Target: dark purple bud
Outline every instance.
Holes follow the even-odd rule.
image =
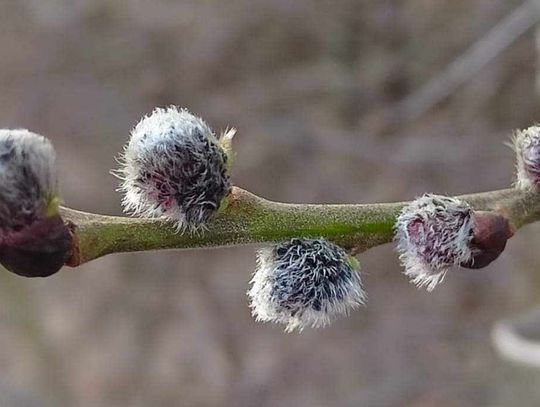
[[[0,261],[5,268],[14,273],[26,277],[48,277],[61,269],[70,255],[72,244],[71,233],[58,214],[51,217],[35,221],[30,225],[17,231],[13,231],[3,235],[0,247]]]

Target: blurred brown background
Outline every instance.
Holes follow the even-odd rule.
[[[111,214],[121,214],[115,179],[108,173],[132,126],[156,105],[178,104],[204,117],[217,131],[231,125],[238,128],[233,182],[267,198],[286,201],[323,202],[367,202],[405,200],[427,191],[453,194],[507,187],[512,182],[513,154],[504,144],[514,129],[531,125],[539,118],[539,95],[534,86],[538,68],[534,29],[529,30],[442,101],[412,118],[403,113],[401,101],[438,76],[471,45],[522,4],[516,0],[274,0],[167,0],[0,0],[0,127],[25,127],[50,137],[57,148],[65,203],[78,209]],[[0,273],[0,406],[510,406],[540,405],[540,373],[501,361],[490,344],[490,329],[495,321],[535,306],[540,292],[540,225],[531,225],[514,237],[502,257],[483,272],[455,272],[431,294],[415,289],[402,274],[391,244],[360,255],[370,304],[327,329],[287,335],[277,326],[257,324],[251,319],[245,293],[254,264],[254,247],[110,256],[43,280],[28,280],[5,273]]]

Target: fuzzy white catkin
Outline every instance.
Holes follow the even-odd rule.
[[[253,276],[248,294],[253,315],[257,321],[283,323],[286,331],[301,330],[307,327],[322,327],[328,325],[335,316],[342,314],[348,314],[349,310],[364,304],[367,298],[363,289],[357,261],[349,256],[343,249],[321,238],[322,239],[293,239],[259,251],[257,257],[257,269]]]
[[[58,195],[58,181],[55,163],[55,152],[51,143],[44,137],[23,129],[0,129],[0,228],[14,229],[22,227],[46,215],[48,201]]]
[[[438,195],[426,194],[404,207],[396,220],[395,229],[395,238],[401,262],[405,269],[405,273],[417,287],[426,287],[429,292],[443,280],[448,270],[452,266],[467,262],[473,257],[471,242],[473,238],[474,214],[468,204],[457,199]]]
[[[185,110],[172,106],[165,109],[157,108],[148,116],[144,117],[132,131],[130,140],[119,160],[121,167],[115,173],[122,181],[119,191],[124,194],[122,202],[126,212],[136,215],[152,217],[163,217],[175,224],[178,229],[195,231],[202,228],[218,209],[223,198],[229,193],[231,186],[227,170],[227,155],[217,139],[204,121]]]
[[[523,130],[519,130],[514,133],[512,141],[513,147],[516,153],[516,179],[515,184],[517,188],[522,190],[533,189],[540,187],[540,126],[533,126]]]

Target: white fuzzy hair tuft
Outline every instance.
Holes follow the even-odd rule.
[[[260,249],[257,256],[257,269],[253,276],[248,294],[253,315],[257,321],[283,323],[288,333],[296,329],[300,331],[309,326],[314,328],[327,326],[333,318],[341,314],[347,314],[351,310],[365,303],[367,297],[362,287],[358,262],[347,254],[345,250],[323,239],[295,239],[278,244],[273,247]]]
[[[468,204],[457,199],[438,195],[426,194],[404,207],[396,220],[395,229],[395,238],[401,262],[405,269],[405,273],[417,287],[426,287],[427,291],[432,291],[436,285],[442,282],[449,268],[471,260],[473,253],[471,245],[475,220],[473,211]]]
[[[130,140],[119,160],[120,168],[112,173],[122,180],[119,190],[124,194],[122,202],[126,212],[135,215],[151,217],[162,217],[173,222],[179,230],[197,231],[204,228],[206,223],[217,211],[223,198],[229,193],[231,186],[227,170],[227,154],[206,123],[186,110],[171,106],[165,109],[158,108],[139,122],[132,132]]]
[[[517,189],[525,190],[536,189],[540,187],[540,126],[533,126],[523,130],[519,130],[515,132],[512,138],[512,146],[516,154],[516,178],[515,185]]]

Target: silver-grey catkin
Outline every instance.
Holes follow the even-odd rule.
[[[216,213],[224,197],[230,192],[231,186],[227,169],[228,155],[205,122],[187,111],[173,106],[163,109],[158,107],[148,116],[144,117],[133,130],[129,141],[119,161],[121,165],[116,174],[122,181],[119,191],[124,194],[122,202],[126,212],[137,215],[153,217],[163,217],[172,222],[180,229],[197,230],[204,227],[205,223]]]
[[[395,228],[395,238],[400,259],[405,269],[405,274],[419,287],[426,287],[429,292],[438,284],[443,281],[447,271],[452,266],[468,262],[472,256],[471,242],[473,238],[474,218],[474,213],[468,204],[455,198],[430,194],[426,194],[410,203],[403,208],[396,221]]]
[[[55,163],[56,158],[54,148],[46,138],[24,129],[0,129],[0,229],[17,230],[47,216],[47,212],[51,210],[51,203],[57,199],[58,191],[58,181]]]
[[[516,154],[516,179],[515,184],[517,188],[523,190],[540,188],[540,126],[533,126],[523,130],[519,130],[514,133],[512,141],[512,146]]]
[[[257,256],[257,269],[253,276],[248,294],[253,314],[257,321],[283,323],[287,331],[309,327],[320,327],[328,325],[335,316],[348,313],[350,309],[355,308],[365,303],[366,297],[359,272],[359,263],[347,254],[345,250],[334,244],[323,239],[304,239],[296,238],[269,248],[260,249]]]

